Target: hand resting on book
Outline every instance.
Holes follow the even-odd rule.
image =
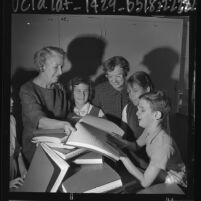
[[[76,131],[76,128],[72,127],[70,123],[66,122],[64,126],[64,132],[68,135],[72,133],[74,131]]]
[[[61,143],[64,143],[65,144],[69,136],[68,134],[67,136],[66,136],[62,138],[61,139]]]

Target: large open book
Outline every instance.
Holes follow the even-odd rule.
[[[66,138],[64,131],[56,129],[41,129],[34,131],[35,137],[33,138],[33,142],[42,142],[46,143],[49,147],[56,148],[61,148],[74,149],[75,147],[88,149],[99,153],[104,155],[114,160],[119,160],[120,150],[114,142],[116,141],[113,139],[116,136],[121,138],[123,136],[124,132],[122,129],[112,122],[108,120],[101,118],[95,117],[90,115],[86,115],[76,123],[75,128],[76,126],[76,131],[71,133],[66,140],[61,142],[61,139]],[[62,158],[62,156],[66,159],[68,159],[64,156],[57,152]]]
[[[80,123],[83,122],[96,128],[106,132],[112,135],[124,136],[122,135],[124,135],[124,131],[118,126],[114,123],[106,119],[97,117],[91,115],[87,115],[83,117],[79,120]]]
[[[67,174],[62,184],[62,190],[67,193],[103,193],[118,188],[122,186],[122,182],[120,177],[118,173],[106,163],[101,164],[87,165],[82,165],[76,170],[74,174],[70,175]]]
[[[71,134],[66,142],[67,145],[78,147],[83,147],[88,149],[94,151],[98,152],[114,160],[119,160],[120,155],[121,151],[116,145],[113,141],[113,137],[114,135],[121,136],[123,135],[123,130],[116,125],[109,121],[101,118],[93,117],[89,115],[87,115],[81,119],[75,126],[77,130]]]
[[[45,144],[41,143],[42,144],[39,144],[35,152],[26,176],[24,182],[23,186],[18,189],[17,191],[22,192],[56,192],[58,189],[69,167],[68,163],[65,161],[54,152]]]

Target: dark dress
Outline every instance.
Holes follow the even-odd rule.
[[[140,127],[139,124],[138,119],[136,114],[137,110],[137,107],[132,104],[134,103],[130,102],[129,102],[126,109],[127,117],[127,124],[123,122],[122,123],[121,127],[125,132],[124,139],[128,140],[129,141],[135,141],[142,133],[144,129],[145,128]]]
[[[28,165],[29,165],[31,161],[36,148],[35,144],[31,142],[33,135],[33,129],[37,129],[39,121],[42,117],[46,117],[54,119],[62,120],[66,117],[67,109],[67,100],[66,93],[63,87],[59,84],[55,84],[54,88],[50,89],[43,88],[35,84],[31,80],[22,86],[20,90],[20,97],[22,106],[22,110],[23,130],[22,141],[23,153],[27,161]]]

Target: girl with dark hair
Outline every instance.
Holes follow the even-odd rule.
[[[122,127],[125,131],[126,135],[125,134],[124,139],[131,141],[135,140],[142,134],[143,130],[143,129],[139,126],[136,114],[137,110],[137,106],[139,102],[139,96],[143,94],[144,93],[153,91],[154,87],[152,82],[149,76],[146,72],[140,71],[138,71],[131,75],[127,81],[127,88],[129,96],[131,102],[126,105],[123,110],[122,115]]]
[[[88,114],[98,117],[103,117],[104,115],[103,111],[90,103],[92,99],[93,93],[92,84],[90,80],[86,78],[76,77],[69,81],[69,90],[71,94],[70,111],[67,118],[71,123],[75,124],[79,119]]]

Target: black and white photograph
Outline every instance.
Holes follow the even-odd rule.
[[[8,9],[8,13],[3,12],[3,49],[4,53],[2,57],[3,76],[2,123],[3,142],[1,150],[2,156],[1,162],[2,166],[1,175],[7,180],[3,190],[7,200],[22,200],[38,199],[43,200],[44,196],[58,199],[70,200],[82,198],[93,199],[97,197],[116,199],[118,194],[121,199],[141,199],[145,196],[151,199],[157,195],[160,200],[194,200],[193,193],[195,189],[195,105],[196,61],[196,0],[190,0],[152,0],[139,1],[135,0],[85,0],[81,1],[43,0],[11,0],[10,4],[4,3],[4,8]]]

